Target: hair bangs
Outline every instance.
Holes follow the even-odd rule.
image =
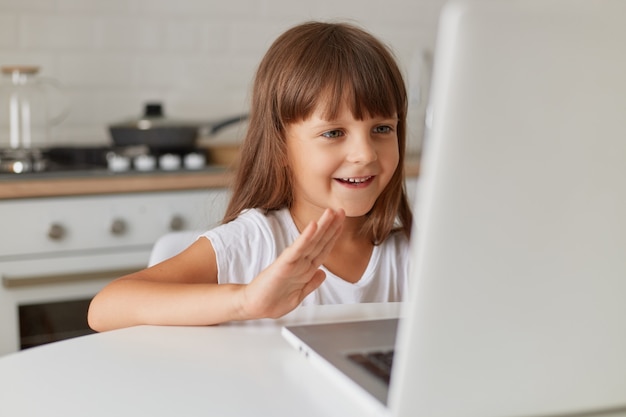
[[[358,120],[376,116],[402,118],[406,113],[406,96],[402,76],[398,71],[393,57],[385,47],[375,42],[364,41],[362,32],[354,32],[350,28],[329,26],[323,35],[309,39],[305,49],[306,53],[292,59],[289,68],[283,74],[285,78],[281,81],[283,94],[279,99],[279,110],[282,120],[288,123],[297,122],[308,118],[322,105],[321,114],[324,119],[331,120],[337,117],[343,105],[347,105],[353,116]],[[310,74],[305,78],[301,74]]]
[[[395,117],[402,112],[402,103],[397,101],[397,90],[389,81],[389,77],[380,75],[378,71],[367,71],[371,69],[364,66],[356,67],[350,70],[344,65],[335,77],[329,77],[318,96],[316,105],[322,105],[321,114],[323,119],[330,120],[335,119],[338,115],[342,106],[347,106],[353,117],[358,120],[363,120],[370,117]]]

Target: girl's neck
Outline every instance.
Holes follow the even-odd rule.
[[[342,233],[339,240],[349,241],[364,240],[369,240],[369,238],[361,234],[362,227],[366,219],[365,215],[360,217],[346,217],[344,221]],[[298,210],[293,207],[290,211],[291,216],[297,228],[301,232],[312,221],[317,221],[324,211],[319,209],[319,213],[310,211]]]
[[[343,227],[342,234],[338,239],[328,257],[324,262],[324,266],[330,271],[347,282],[354,283],[359,281],[368,267],[374,246],[369,238],[361,233],[361,227],[366,218],[346,218]]]
[[[332,250],[323,264],[331,272],[348,282],[354,283],[360,280],[368,265],[373,249],[373,245],[368,237],[363,235],[361,232],[363,224],[366,219],[365,215],[360,217],[345,217],[341,236],[339,237]],[[292,219],[299,231],[303,230],[311,220],[317,220],[323,211],[317,213],[313,211],[294,210],[293,207],[290,211]]]

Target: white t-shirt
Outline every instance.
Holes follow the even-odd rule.
[[[218,282],[243,284],[248,283],[275,260],[300,234],[287,208],[267,213],[257,209],[251,209],[242,213],[237,219],[208,231],[202,235],[210,240],[216,254],[218,269]],[[402,301],[407,288],[409,249],[408,240],[404,233],[393,233],[380,245],[374,247],[367,267],[360,280],[355,283],[350,283],[335,275],[322,266],[321,268],[326,274],[326,281],[303,301],[302,305]]]

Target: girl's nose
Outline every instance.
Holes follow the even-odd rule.
[[[361,134],[357,136],[354,136],[348,145],[348,152],[347,161],[354,163],[367,164],[377,159],[377,154],[376,149],[372,140],[368,134]]]

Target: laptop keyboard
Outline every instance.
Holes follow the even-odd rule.
[[[386,350],[382,351],[374,351],[362,353],[349,354],[348,358],[379,378],[383,380],[387,384],[389,384],[392,365],[393,363],[394,350]]]

